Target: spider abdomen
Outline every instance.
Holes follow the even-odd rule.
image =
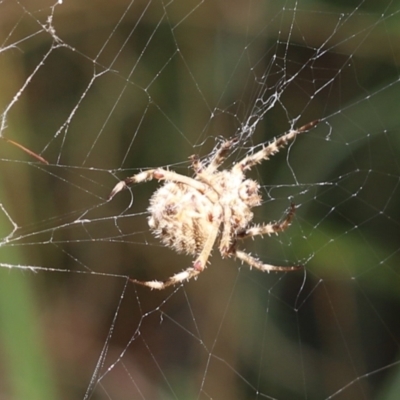
[[[149,226],[154,235],[160,239],[162,243],[180,253],[185,253],[195,255],[199,254],[202,249],[207,238],[211,232],[213,226],[212,222],[215,217],[215,207],[210,200],[195,189],[183,184],[167,182],[154,193],[150,200],[150,205],[148,209],[150,215],[148,220]],[[205,214],[210,217],[204,218]]]

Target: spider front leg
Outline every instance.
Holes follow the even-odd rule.
[[[139,284],[148,287],[152,289],[162,290],[172,285],[186,281],[198,275],[203,272],[206,267],[207,262],[218,234],[219,226],[219,222],[215,222],[203,248],[199,256],[194,262],[192,267],[190,267],[183,271],[176,274],[164,281],[141,281],[134,279],[130,279],[131,282]]]
[[[276,139],[267,146],[263,148],[259,151],[253,154],[246,157],[242,160],[237,163],[232,169],[232,171],[240,172],[249,169],[255,165],[267,159],[271,156],[279,152],[279,150],[287,145],[291,141],[299,134],[305,132],[309,130],[318,124],[319,120],[316,120],[303,126],[298,129],[289,131],[288,133]]]
[[[217,150],[216,150],[214,154],[211,158],[206,168],[206,172],[209,174],[214,172],[223,162],[226,158],[233,145],[237,143],[239,139],[236,137],[232,138],[232,139],[224,141]]]
[[[142,182],[154,179],[155,177],[155,169],[150,169],[152,170],[143,171],[131,177],[129,177],[124,180],[119,182],[115,185],[108,198],[108,200],[111,200],[116,194],[125,189],[127,189],[130,184]]]
[[[110,200],[118,193],[123,190],[128,188],[129,185],[142,182],[149,181],[153,179],[160,180],[165,180],[188,185],[198,190],[202,193],[206,192],[206,188],[204,184],[189,177],[179,174],[175,172],[159,168],[157,169],[152,169],[145,171],[143,171],[135,175],[117,183],[111,192],[108,199]]]

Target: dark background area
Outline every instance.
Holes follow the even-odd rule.
[[[0,3],[0,64],[2,136],[17,141],[48,160],[45,166],[5,141],[0,142],[1,265],[0,296],[0,397],[6,399],[264,399],[396,399],[400,394],[399,362],[400,328],[399,230],[400,164],[399,116],[400,6],[399,1],[238,1],[116,2],[67,0],[55,7],[49,1],[9,2]],[[206,271],[196,280],[158,293],[129,283],[127,276],[147,280],[164,279],[190,265],[192,259],[162,247],[148,230],[146,208],[157,181],[139,185],[107,202],[107,196],[117,181],[146,168],[162,166],[190,176],[190,154],[206,157],[220,140],[241,132],[241,142],[224,166],[230,165],[258,145],[317,118],[320,125],[248,175],[260,181],[264,204],[255,210],[255,222],[281,220],[292,201],[298,206],[294,222],[283,235],[246,242],[243,247],[270,264],[304,264],[304,271],[286,274],[261,274],[231,259],[223,261],[216,250]]]

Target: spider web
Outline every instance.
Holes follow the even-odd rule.
[[[0,142],[1,181],[1,247],[0,326],[1,398],[24,399],[395,399],[400,395],[399,254],[400,143],[399,138],[399,1],[216,1],[28,1],[5,0],[0,2],[1,34],[1,137],[18,143],[44,158],[48,166],[4,140]],[[255,210],[255,223],[281,220],[293,201],[298,209],[291,227],[281,234],[243,243],[243,248],[274,265],[305,265],[302,272],[264,274],[214,252],[207,269],[199,278],[163,291],[154,291],[129,283],[129,277],[143,280],[164,279],[189,266],[193,259],[162,247],[148,231],[146,207],[157,182],[138,185],[108,201],[109,190],[120,180],[145,168],[162,167],[190,176],[190,154],[206,158],[222,140],[237,135],[238,143],[223,167],[230,165],[283,133],[319,118],[318,126],[247,174],[260,182],[264,204]]]

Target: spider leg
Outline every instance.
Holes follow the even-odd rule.
[[[196,174],[200,173],[204,170],[204,166],[198,155],[194,154],[195,155],[192,155],[188,158],[191,160],[192,168]]]
[[[232,211],[229,207],[224,207],[223,210],[224,211],[223,218],[223,229],[222,236],[220,242],[219,248],[220,252],[223,257],[228,255],[231,244],[232,239],[230,234],[232,227],[231,223]]]
[[[213,227],[199,256],[194,262],[192,267],[190,267],[183,271],[176,274],[164,281],[141,281],[134,279],[130,279],[131,282],[135,283],[154,289],[162,290],[170,286],[181,282],[186,281],[200,274],[206,268],[206,264],[209,257],[218,234],[219,226],[219,221],[218,223],[214,223]]]
[[[191,178],[183,175],[181,175],[175,172],[159,168],[157,169],[152,169],[143,171],[124,180],[117,183],[111,192],[108,199],[110,200],[119,192],[123,190],[128,188],[129,185],[142,182],[149,181],[154,179],[159,180],[165,180],[188,185],[198,190],[203,194],[206,190],[206,186],[202,183]]]
[[[246,170],[263,161],[268,159],[271,156],[279,152],[279,150],[287,145],[291,141],[299,134],[305,132],[309,130],[318,124],[319,120],[315,120],[297,129],[289,131],[288,133],[276,139],[267,146],[263,148],[259,151],[253,154],[246,157],[233,166],[232,171],[237,172]]]
[[[224,141],[220,146],[215,152],[215,153],[208,162],[208,166],[205,168],[203,163],[200,159],[198,155],[191,155],[189,158],[192,164],[192,168],[196,174],[197,177],[204,180],[204,172],[206,171],[207,174],[212,174],[222,163],[226,157],[233,144],[237,142],[238,138],[235,138],[230,140]]]
[[[294,271],[303,268],[302,266],[276,266],[262,263],[261,261],[242,251],[236,250],[234,248],[233,256],[239,259],[247,264],[252,268],[256,268],[264,272],[277,271]]]
[[[274,233],[277,234],[287,229],[290,225],[294,217],[296,207],[294,203],[291,203],[290,208],[284,220],[280,222],[264,224],[251,227],[237,234],[237,238],[241,239],[245,239],[247,238],[265,234],[270,235]]]
[[[238,142],[238,139],[239,138],[235,137],[231,139],[224,141],[220,146],[215,152],[213,156],[211,158],[206,169],[207,174],[213,173],[222,163],[226,158],[233,145]]]
[[[210,178],[222,163],[225,159],[228,153],[234,144],[238,141],[238,137],[228,140],[224,141],[220,146],[215,152],[208,162],[206,168],[200,160],[198,156],[194,155],[188,158],[192,160],[192,167],[196,175],[196,179],[205,183],[215,192],[220,196],[221,194],[219,190],[212,183]]]
[[[259,235],[276,233],[284,231],[289,226],[293,219],[295,211],[295,205],[292,203],[285,219],[279,223],[273,223],[256,226],[250,228],[237,235],[237,238],[242,239]],[[262,263],[261,261],[242,251],[236,249],[236,241],[230,248],[228,252],[230,256],[236,257],[250,266],[250,268],[254,267],[264,272],[277,271],[293,271],[301,269],[303,266],[276,266]]]

